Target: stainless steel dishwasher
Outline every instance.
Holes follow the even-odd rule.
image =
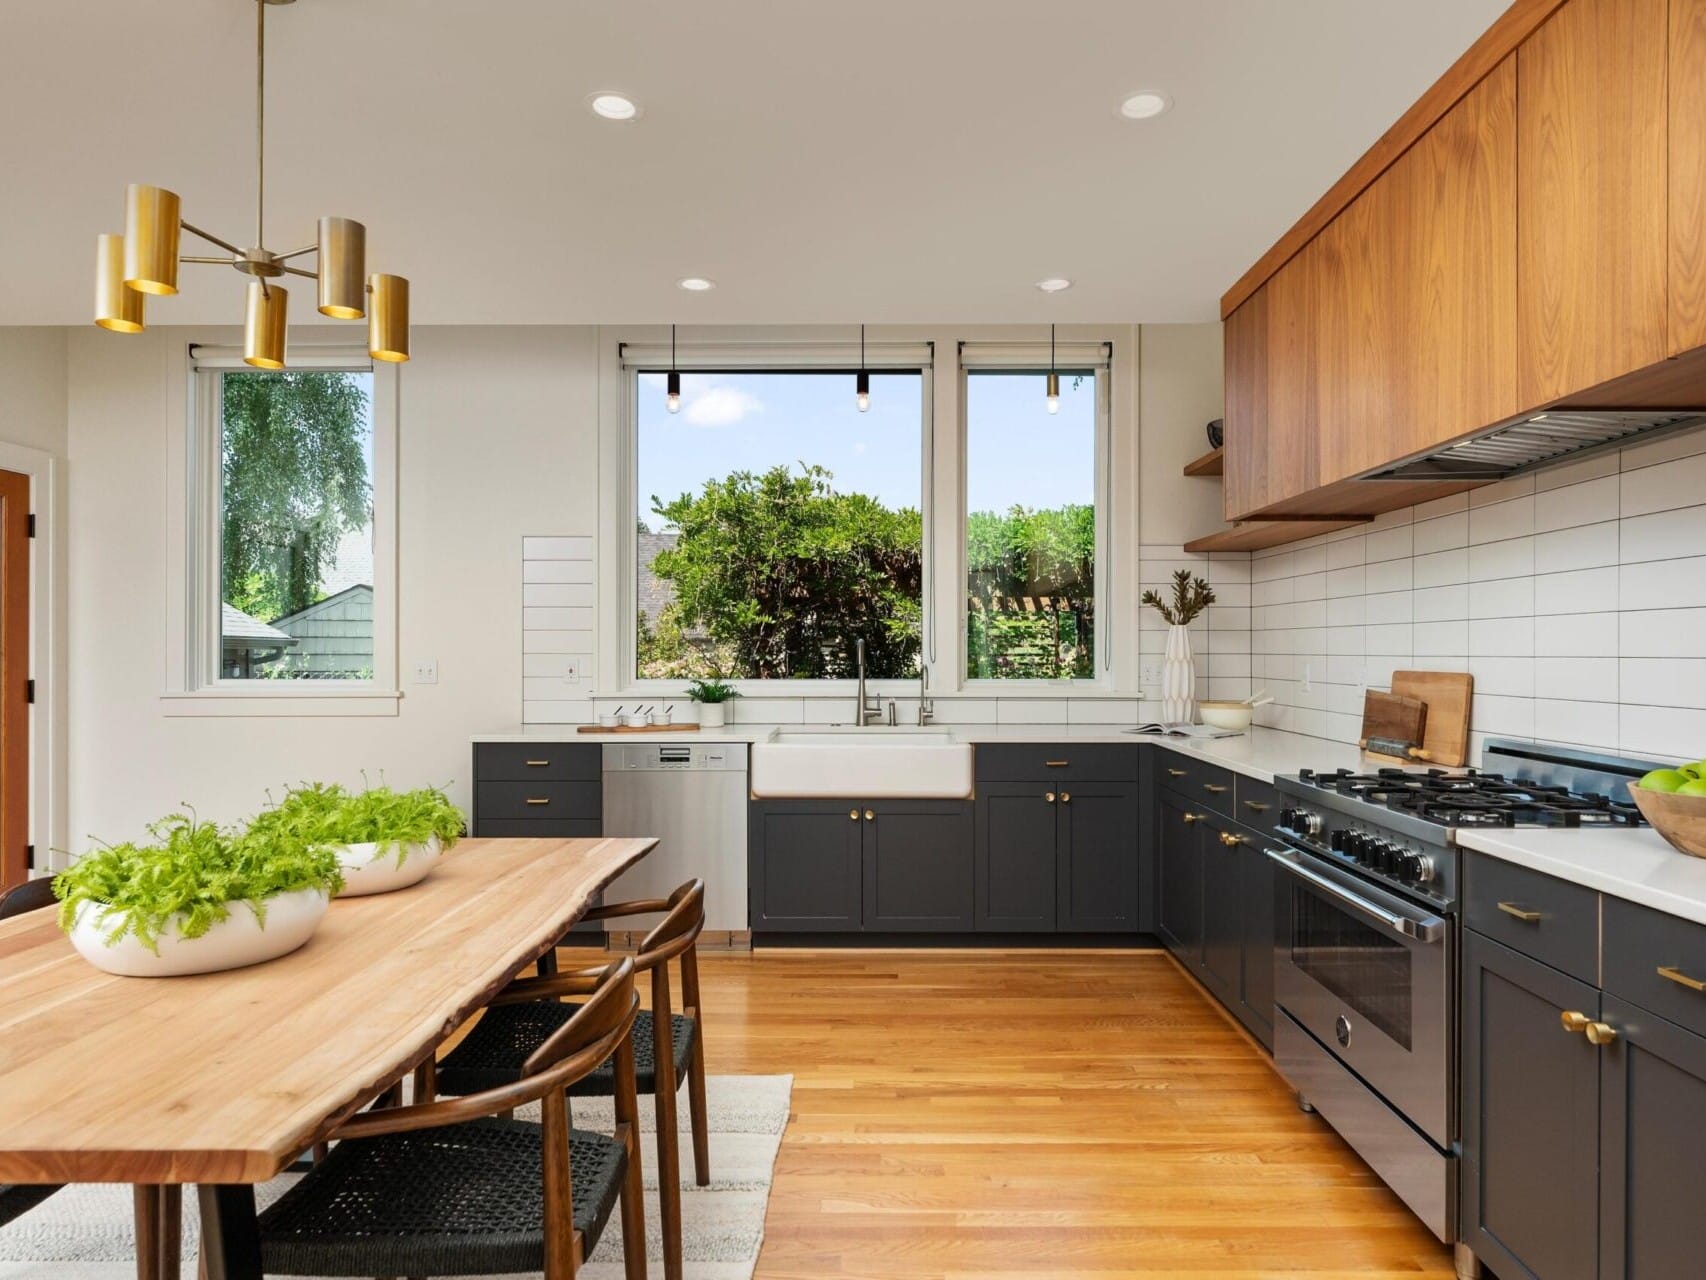
[[[664,896],[695,875],[706,881],[707,930],[744,930],[748,927],[747,862],[748,747],[743,743],[702,744],[611,744],[603,748],[603,829],[606,837],[655,836],[660,844],[605,891],[604,902]]]

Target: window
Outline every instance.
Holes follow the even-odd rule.
[[[969,679],[1092,679],[1096,674],[1097,447],[1101,412],[1096,369],[1061,369],[1059,412],[1047,412],[1046,373],[1034,369],[973,367],[965,377],[967,672]]]
[[[923,601],[923,476],[925,389],[921,370],[873,369],[868,413],[857,409],[854,369],[684,369],[680,411],[668,412],[665,375],[654,363],[634,370],[636,551],[634,563],[635,672],[641,680],[716,676],[746,680],[850,678],[855,672],[854,642],[864,639],[871,678],[917,676]]]
[[[193,351],[192,399],[184,441],[185,493],[182,684],[167,693],[315,699],[384,694],[394,699],[394,370],[375,371],[366,357],[292,353],[292,369],[276,372],[253,370],[230,351],[197,346]]]

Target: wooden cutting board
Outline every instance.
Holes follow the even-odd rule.
[[[1360,735],[1364,744],[1378,738],[1419,745],[1423,743],[1423,729],[1428,711],[1426,704],[1417,698],[1367,689]]]
[[[1429,764],[1451,767],[1466,765],[1468,758],[1468,743],[1474,679],[1469,674],[1456,672],[1398,671],[1393,674],[1392,694],[1421,700],[1426,706],[1425,735],[1421,744],[1430,757]]]

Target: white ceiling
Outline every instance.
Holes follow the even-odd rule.
[[[1193,321],[1214,318],[1218,295],[1493,21],[1502,0],[303,0],[269,12],[269,246],[280,251],[310,242],[317,214],[351,215],[369,225],[370,266],[412,277],[416,323]],[[0,6],[0,324],[87,323],[95,234],[121,230],[123,184],[141,180],[178,190],[188,219],[245,245],[253,240],[252,4],[247,0],[5,0]],[[149,301],[151,323],[235,322],[241,280],[217,267],[185,267],[195,274],[178,298]],[[643,103],[641,121],[615,126],[588,113],[586,95],[609,87]],[[1119,119],[1117,102],[1143,86],[1169,91],[1174,110],[1147,123]],[[687,273],[717,279],[716,291],[689,297],[673,283]],[[1044,298],[1032,283],[1058,273],[1078,282],[1068,293]]]

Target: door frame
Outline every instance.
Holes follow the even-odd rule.
[[[30,509],[35,517],[35,535],[29,546],[30,590],[29,676],[35,681],[35,700],[29,708],[30,738],[28,843],[34,846],[36,869],[59,869],[65,862],[68,787],[65,745],[66,706],[61,639],[65,634],[66,591],[62,525],[64,461],[45,451],[0,441],[0,469],[26,475],[30,481]]]

